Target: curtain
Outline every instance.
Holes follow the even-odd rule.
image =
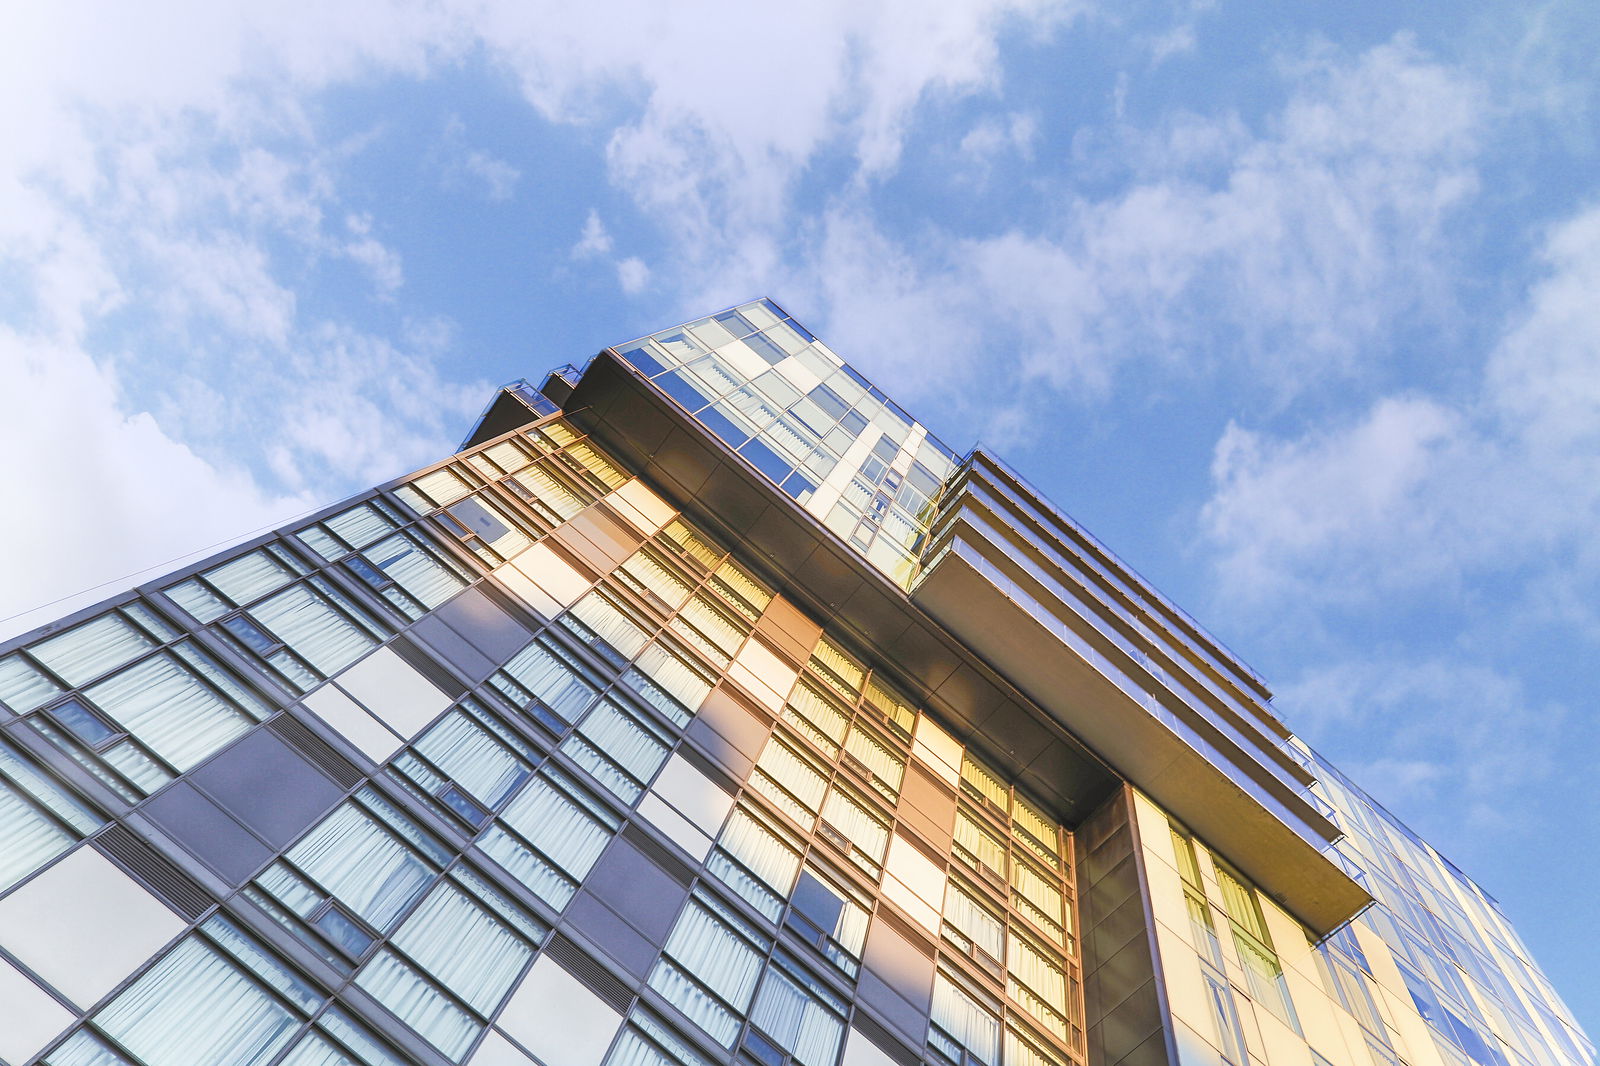
[[[856,848],[872,858],[875,863],[882,863],[889,838],[889,829],[863,806],[837,788],[828,797],[822,811],[823,818],[846,835]]]
[[[391,942],[483,1016],[490,1016],[520,975],[534,950],[501,922],[454,885],[442,882],[391,938]]]
[[[571,613],[626,659],[631,659],[641,651],[648,638],[645,632],[631,620],[609,599],[597,592],[590,592],[572,606]]]
[[[531,768],[481,725],[459,709],[449,714],[416,742],[415,749],[491,810],[498,806],[529,777]]]
[[[1004,946],[1004,926],[1000,919],[959,888],[953,880],[947,886],[944,902],[944,916],[947,921],[996,960],[1003,958]]]
[[[133,1066],[126,1059],[106,1046],[88,1030],[80,1030],[58,1047],[45,1062],[50,1066]]]
[[[110,613],[29,647],[30,653],[69,685],[79,686],[128,662],[146,650],[157,646],[157,642],[136,629],[118,614]]]
[[[19,714],[33,710],[55,697],[62,689],[34,668],[18,654],[0,658],[0,699]]]
[[[691,713],[697,710],[711,690],[712,685],[703,675],[680,656],[660,644],[652,644],[641,653],[636,663],[637,669],[657,683]]]
[[[598,694],[596,689],[578,676],[576,670],[565,661],[553,655],[543,645],[535,643],[514,656],[502,669],[567,722],[576,721]]]
[[[651,779],[667,756],[667,746],[654,732],[616,705],[608,701],[602,703],[584,719],[578,730],[601,753],[641,783]],[[631,803],[639,795],[639,787],[631,782],[624,782],[621,789],[614,787],[610,789]],[[563,744],[563,750],[569,750],[569,744]]]
[[[198,680],[169,652],[153,656],[85,691],[88,697],[133,735],[182,773],[250,728],[254,722]]]
[[[419,971],[389,950],[384,949],[368,962],[354,982],[369,993],[405,1023],[452,1060],[458,1061],[483,1026],[429,982]]]
[[[276,636],[327,677],[336,674],[359,658],[378,643],[373,637],[330,605],[325,598],[300,583],[257,605],[251,613]]]
[[[623,563],[622,569],[665,603],[669,609],[677,609],[689,595],[689,586],[671,572],[648,549],[641,549]]]
[[[958,811],[954,828],[954,840],[982,864],[1004,877],[1008,865],[1006,844],[985,830],[963,812]]]
[[[931,1019],[981,1061],[988,1064],[996,1064],[1000,1038],[999,1021],[941,973],[936,975],[930,1015]]]
[[[863,762],[871,771],[897,793],[904,777],[904,762],[874,737],[857,727],[851,729],[845,745],[847,751]]]
[[[296,576],[264,550],[256,550],[203,574],[205,579],[235,605],[244,605],[280,588],[294,580]]]
[[[210,622],[230,611],[230,606],[196,580],[191,579],[169,587],[163,590],[172,601],[202,623]]]
[[[401,841],[378,825],[373,818],[349,802],[335,810],[284,856],[374,927],[385,932],[404,909],[412,903],[433,877],[430,868]]]
[[[534,496],[549,507],[564,521],[573,518],[585,508],[585,502],[550,474],[542,462],[517,475],[516,480],[525,485]]]
[[[752,784],[792,814],[801,825],[809,829],[826,790],[826,778],[775,736],[770,737],[757,762],[757,767],[791,794],[792,799],[766,787],[760,777],[752,777]],[[803,811],[794,811],[797,800]]]
[[[298,1019],[227,960],[195,936],[190,936],[94,1017],[96,1022],[107,1033],[150,1066],[246,1066],[267,1061],[283,1047],[299,1025]]]
[[[1063,901],[1060,890],[1026,863],[1019,861],[1012,864],[1011,884],[1053,927],[1060,927]]]
[[[839,1049],[844,1026],[842,1019],[782,970],[774,966],[769,968],[751,1013],[751,1020],[793,1056],[801,1066],[832,1066]]]
[[[991,801],[1002,811],[1009,811],[1009,790],[1001,780],[987,769],[967,756],[962,762],[961,777],[980,794]]]
[[[748,627],[737,624],[718,608],[702,593],[695,596],[681,609],[680,616],[688,620],[692,625],[709,639],[726,655],[731,656],[742,644],[748,635]]]
[[[847,718],[805,681],[794,688],[789,698],[789,705],[828,740],[833,743],[822,746],[836,750],[838,745],[845,740],[847,725]]]
[[[582,807],[563,791],[553,785],[548,775],[542,775],[506,809],[504,820],[574,877],[581,879],[597,860],[610,835],[610,828],[599,821],[592,812]]]
[[[367,503],[363,503],[324,520],[325,525],[353,548],[360,549],[384,536],[394,528],[395,523]]]
[[[468,489],[459,477],[447,467],[418,477],[411,484],[440,506],[452,503],[467,495]]]
[[[721,850],[708,864],[713,873],[775,923],[781,916],[784,901],[793,887],[800,865],[800,856],[790,849],[742,808],[737,808],[730,818],[719,842]]]
[[[1056,824],[1019,795],[1015,800],[1013,807],[1013,816],[1017,824],[1036,841],[1043,845],[1050,856],[1059,858],[1058,842],[1058,830]]]
[[[0,891],[8,888],[53,858],[69,849],[74,842],[74,837],[58,826],[30,803],[15,786],[0,777]]]
[[[720,999],[741,1014],[747,1008],[762,967],[762,954],[750,942],[761,939],[750,930],[745,931],[751,939],[741,936],[729,915],[714,913],[708,900],[692,899],[675,924],[665,949],[673,962],[664,958],[652,973],[649,983],[726,1048],[730,1047],[739,1027],[738,1020],[686,975],[691,974]]]
[[[1057,1056],[1049,1054],[1031,1042],[1022,1038],[1015,1030],[1008,1028],[1005,1034],[1005,1053],[1007,1066],[1065,1066]]]
[[[398,534],[376,545],[365,553],[371,564],[385,573],[430,610],[440,605],[465,586],[465,581],[446,568],[417,542],[415,537],[407,534]]]

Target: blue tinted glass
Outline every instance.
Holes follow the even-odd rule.
[[[481,504],[475,500],[469,498],[452,505],[449,509],[450,514],[469,529],[484,539],[493,542],[509,533],[508,528]]]
[[[787,353],[763,334],[757,333],[743,339],[745,344],[757,353],[770,365],[775,365],[787,357]]]
[[[793,909],[824,933],[835,929],[844,904],[838,894],[807,871],[802,872],[793,894]]]
[[[732,447],[737,448],[748,439],[748,435],[718,411],[708,407],[697,416],[704,426]]]
[[[734,337],[738,338],[754,332],[754,327],[734,309],[712,316],[713,320],[725,327]]]
[[[654,380],[658,386],[687,410],[694,412],[699,410],[713,399],[705,395],[679,372],[665,374]]]
[[[799,323],[792,319],[788,319],[787,324],[809,343],[815,341],[815,337],[804,327]]]
[[[361,556],[353,556],[345,561],[345,565],[363,581],[375,589],[382,589],[391,584],[392,580]]]
[[[740,449],[741,453],[764,474],[776,483],[781,483],[792,472],[792,468],[779,456],[758,438],[753,438]]]
[[[236,615],[223,621],[222,626],[249,648],[259,654],[267,654],[279,647],[279,642],[268,635],[244,615]]]
[[[802,474],[795,473],[782,483],[782,489],[793,498],[802,502],[817,489],[815,485]]]
[[[829,386],[819,384],[809,394],[811,399],[835,421],[839,420],[850,408]]]
[[[354,958],[358,958],[372,945],[374,938],[363,930],[356,922],[337,907],[331,907],[312,922],[333,944]]]
[[[869,420],[857,410],[851,410],[841,420],[840,425],[852,438],[859,437],[862,431],[866,429]]]
[[[439,795],[440,800],[452,811],[475,828],[481,827],[488,819],[489,813],[456,786],[451,783]]]
[[[73,699],[57,706],[51,713],[58,722],[80,740],[92,748],[119,734],[77,700]]]
[[[662,372],[666,369],[650,352],[644,343],[639,343],[619,350],[618,354],[647,377],[651,377]]]

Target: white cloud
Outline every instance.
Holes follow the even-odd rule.
[[[650,271],[647,265],[637,257],[628,257],[617,264],[618,281],[623,291],[631,295],[643,291],[650,281]]]
[[[592,208],[586,217],[580,237],[571,250],[571,256],[577,260],[609,255],[612,249],[612,239],[597,211]]]
[[[1380,399],[1360,417],[1285,439],[1231,426],[1219,442],[1213,464],[1214,494],[1202,513],[1202,528],[1217,553],[1219,572],[1229,595],[1259,602],[1288,599],[1351,603],[1424,586],[1449,593],[1468,581],[1515,573],[1535,586],[1589,587],[1600,580],[1600,563],[1590,543],[1600,515],[1600,307],[1592,297],[1600,288],[1600,208],[1591,208],[1550,231],[1543,247],[1544,270],[1487,360],[1481,382],[1465,397],[1394,396]],[[1599,615],[1592,606],[1583,614],[1590,626]]]
[[[468,153],[464,161],[466,170],[483,181],[489,200],[503,203],[511,198],[522,175],[520,171],[509,163],[481,151],[474,150]]]

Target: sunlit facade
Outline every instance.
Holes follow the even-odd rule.
[[[647,337],[496,395],[455,456],[0,646],[0,1062],[9,1066],[792,1066],[1590,1066],[1594,1051],[1489,896],[1296,738],[1274,714],[1265,682],[992,454],[953,452],[768,300]]]

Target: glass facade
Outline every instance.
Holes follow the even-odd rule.
[[[551,398],[510,386],[527,418],[440,463],[0,648],[0,1062],[12,1066],[392,1065],[705,1066],[1101,1066],[1252,1066],[1584,1066],[1593,1050],[1488,896],[1276,723],[1260,680],[1048,503],[982,455],[958,458],[772,303],[762,300],[609,351],[630,386],[748,476],[741,491],[859,568],[809,580],[797,538],[788,558],[745,535],[712,490],[685,495],[601,415],[602,361],[552,377]],[[1133,741],[1206,760],[1216,791],[1174,803],[1086,719],[1064,720],[1039,678],[988,653],[986,588],[1036,619],[1079,685],[1102,681]],[[1230,802],[1278,830],[1283,862],[1231,844],[1203,821]],[[959,576],[973,617],[952,619],[942,590]],[[946,636],[915,641],[912,626],[935,616]],[[867,616],[843,579],[877,590]]]

